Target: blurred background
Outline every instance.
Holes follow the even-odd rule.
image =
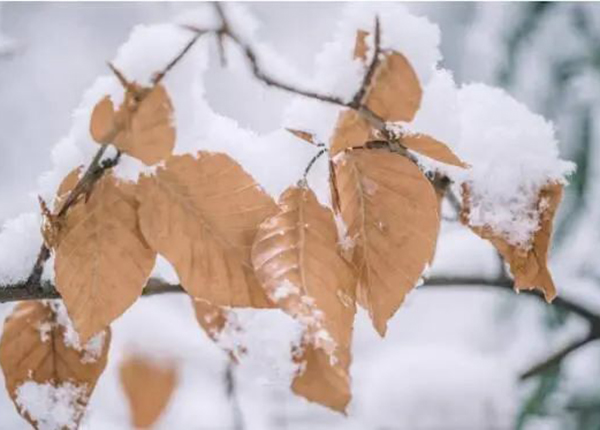
[[[489,288],[449,288],[421,290],[411,295],[391,323],[387,339],[379,340],[362,315],[357,321],[353,370],[355,397],[347,419],[295,398],[274,383],[261,402],[256,401],[254,387],[239,374],[239,399],[243,428],[317,428],[414,429],[600,429],[600,342],[590,342],[544,372],[522,383],[517,379],[521,371],[586,333],[587,327],[578,317],[537,300]],[[532,110],[555,122],[562,157],[576,162],[578,169],[571,179],[556,228],[552,265],[560,293],[600,313],[600,154],[600,3],[405,3],[414,14],[427,17],[441,28],[442,65],[452,71],[458,84],[477,81],[502,87]],[[112,58],[135,24],[163,22],[192,7],[185,3],[18,3],[0,2],[0,222],[37,207],[34,192],[38,176],[51,167],[50,155],[53,146],[68,130],[71,115],[86,88],[106,69],[105,60]],[[309,75],[314,65],[314,55],[331,36],[331,29],[344,3],[247,3],[260,24],[259,36],[298,69]],[[197,384],[186,383],[188,394],[165,415],[161,428],[201,429],[240,428],[240,422],[233,422],[221,383],[225,360],[207,338],[196,346],[209,351],[197,357]],[[281,107],[290,100],[287,95],[258,87],[250,96],[256,98],[258,107],[239,102],[225,87],[216,68],[208,76],[207,96],[215,109],[262,133],[279,126]],[[492,248],[459,226],[446,224],[433,271],[444,274],[459,266],[471,271],[497,264]],[[123,407],[111,400],[113,385],[100,383],[86,428],[126,428],[122,412],[108,412]],[[0,429],[28,428],[17,416],[5,392],[0,389]],[[127,313],[115,326],[115,331],[124,326],[148,327],[134,322],[154,309],[154,297]],[[205,414],[191,425],[192,412],[182,413],[184,404]],[[0,305],[0,316],[4,317],[13,305]],[[194,325],[191,310],[181,320]],[[167,298],[176,309],[181,298]],[[194,326],[191,336],[206,336]]]

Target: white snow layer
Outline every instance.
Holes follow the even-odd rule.
[[[32,381],[28,381],[19,386],[16,391],[16,403],[32,417],[37,423],[38,430],[56,430],[60,429],[75,430],[77,427],[76,417],[83,413],[83,409],[82,405],[78,403],[78,399],[85,395],[85,386],[77,386],[68,382],[63,383],[56,387],[49,383],[41,384]]]
[[[460,154],[472,167],[465,172],[465,179],[469,186],[471,207],[470,224],[474,226],[488,226],[514,244],[526,244],[538,227],[537,200],[541,187],[553,182],[565,183],[565,178],[574,168],[573,164],[560,159],[553,125],[540,116],[532,113],[522,104],[515,100],[502,90],[479,84],[471,84],[461,88],[458,97],[460,129]]]

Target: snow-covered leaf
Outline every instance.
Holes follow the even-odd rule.
[[[547,266],[547,262],[551,241],[553,221],[556,212],[562,198],[563,186],[557,183],[552,183],[547,185],[540,190],[538,200],[536,204],[536,211],[538,215],[538,228],[534,233],[532,238],[526,243],[515,245],[508,242],[502,235],[495,232],[488,226],[469,226],[476,234],[490,241],[509,265],[514,279],[514,288],[518,290],[538,289],[542,291],[547,301],[552,301],[556,295],[556,289],[551,275]],[[469,190],[466,184],[463,188],[463,209],[461,215],[462,223],[469,225]]]
[[[73,334],[61,319],[53,304],[37,301],[19,303],[6,320],[0,343],[0,362],[4,375],[7,389],[20,414],[25,418],[37,429],[51,430],[76,429],[84,414],[86,406],[98,379],[106,366],[107,356],[111,336],[110,328],[106,328],[83,347],[73,339]]]
[[[238,324],[232,311],[221,306],[216,306],[202,299],[191,298],[197,321],[209,337],[227,353],[234,362],[237,362],[246,351],[244,346],[237,344],[233,344],[223,340],[224,335],[231,331],[241,332],[242,328]]]
[[[338,252],[338,239],[336,227],[331,211],[320,205],[312,191],[305,185],[287,188],[280,200],[278,213],[261,224],[252,249],[252,259],[256,275],[271,299],[286,312],[301,322],[305,327],[301,369],[293,383],[294,391],[312,401],[316,401],[339,411],[344,411],[350,399],[350,380],[349,375],[351,334],[355,311],[355,291],[356,279],[350,267]]]

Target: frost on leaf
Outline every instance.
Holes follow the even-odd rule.
[[[95,107],[91,116],[90,133],[95,141],[102,144],[112,144],[119,150],[140,160],[147,165],[153,165],[168,158],[171,154],[175,143],[175,130],[172,124],[173,107],[165,89],[161,84],[151,88],[143,88],[134,84],[125,92],[125,100],[116,112],[112,102],[108,96],[102,99]]]
[[[554,216],[562,198],[563,186],[558,183],[549,183],[540,190],[534,209],[534,213],[537,217],[538,227],[529,240],[525,242],[516,244],[512,243],[500,233],[496,232],[489,226],[470,226],[470,191],[467,185],[463,185],[463,208],[461,214],[461,221],[468,226],[479,236],[490,241],[509,265],[514,279],[514,288],[518,290],[536,288],[542,291],[547,301],[552,301],[556,295],[556,289],[551,275],[547,266],[547,260],[550,247]]]
[[[349,239],[355,244],[352,259],[358,271],[359,283],[357,293],[359,303],[368,310],[377,331],[383,336],[386,330],[387,322],[399,307],[407,294],[416,284],[434,254],[440,223],[436,193],[430,182],[413,162],[403,156],[382,149],[346,150],[335,158],[335,174],[340,203],[339,211],[346,226]]]
[[[81,199],[69,209],[62,220],[55,251],[55,274],[56,286],[67,308],[70,317],[80,337],[85,341],[95,334],[103,330],[133,304],[142,291],[153,267],[156,254],[150,249],[140,233],[137,216],[137,203],[134,196],[134,184],[118,181],[112,174],[105,174],[95,185],[87,200]]]
[[[38,301],[19,303],[5,322],[0,347],[0,363],[4,374],[7,390],[19,413],[37,429],[57,430],[62,429],[76,429],[84,414],[86,406],[98,379],[106,365],[108,349],[110,342],[110,328],[106,329],[89,343],[83,346],[69,342],[68,327],[62,323],[60,314],[53,305]]]
[[[222,307],[213,305],[205,300],[191,298],[197,321],[211,339],[225,351],[234,362],[238,362],[241,357],[246,351],[244,347],[235,341],[235,337],[230,335],[243,331],[239,324],[234,313],[229,309]]]
[[[131,420],[134,427],[143,429],[150,428],[156,423],[168,404],[177,384],[178,380],[176,367],[171,363],[154,362],[143,356],[133,356],[126,359],[120,366],[120,379],[129,404],[131,415]]]
[[[292,385],[294,391],[312,401],[318,402],[339,411],[344,411],[351,397],[349,372],[351,335],[355,311],[355,275],[338,251],[338,236],[333,214],[319,204],[313,192],[305,186],[287,188],[280,200],[278,213],[261,224],[252,249],[252,259],[256,275],[272,300],[283,310],[302,323],[305,328],[302,347],[297,359],[301,364],[300,372],[295,378]]]
[[[275,203],[242,168],[239,164],[225,154],[200,152],[196,156],[188,155],[172,157],[151,176],[142,176],[139,181],[138,197],[140,201],[139,217],[143,234],[152,248],[161,254],[173,265],[185,290],[193,297],[205,300],[216,306],[253,307],[267,307],[271,304],[254,276],[250,256],[250,249],[259,224],[276,210]]]

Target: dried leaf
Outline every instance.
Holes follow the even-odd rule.
[[[367,52],[369,48],[367,44],[366,39],[369,34],[369,32],[359,29],[356,34],[355,46],[354,50],[353,59],[360,59],[364,63],[367,59]]]
[[[71,191],[75,188],[81,176],[83,170],[83,166],[79,166],[71,171],[63,180],[59,186],[54,203],[54,212],[57,213],[61,210],[63,205]]]
[[[298,352],[293,361],[299,366],[299,371],[292,381],[292,390],[297,394],[302,396],[311,401],[321,404],[339,412],[345,413],[352,396],[349,369],[351,357],[349,348],[338,352],[339,362],[332,364],[330,355],[322,349],[316,347],[312,342],[303,341]]]
[[[165,89],[161,84],[151,88],[143,88],[136,86],[126,92],[124,102],[116,113],[110,98],[106,97],[97,104],[93,111],[90,126],[90,132],[95,141],[104,144],[111,143],[119,150],[140,160],[147,165],[153,165],[168,158],[171,154],[175,143],[175,130],[172,124],[173,107]]]
[[[506,241],[502,236],[495,233],[489,226],[481,227],[469,226],[478,236],[490,241],[509,265],[514,279],[514,288],[518,290],[528,290],[537,288],[543,292],[547,301],[551,302],[556,296],[556,289],[551,275],[547,266],[547,260],[550,247],[554,216],[562,198],[563,186],[557,183],[550,183],[540,190],[537,206],[540,220],[539,228],[535,233],[530,243],[520,246],[513,245]],[[470,206],[470,193],[466,184],[463,188],[463,207],[461,218],[463,224],[468,225]]]
[[[68,411],[70,415],[60,417],[64,422],[59,423],[61,428],[76,428],[84,415],[85,409],[99,377],[105,368],[111,336],[109,327],[83,348],[66,336],[66,328],[57,321],[57,315],[52,305],[39,301],[20,302],[5,321],[0,347],[0,361],[4,374],[7,390],[19,413],[36,428],[50,428],[51,423],[47,422],[50,414],[48,409],[40,411],[39,407],[31,408],[27,401],[27,390],[36,390],[36,394],[45,393],[51,398],[43,399],[50,409],[56,406]]]
[[[348,150],[335,159],[336,178],[340,199],[340,213],[346,225],[348,237],[354,244],[353,261],[358,270],[359,281],[358,294],[359,303],[368,310],[375,327],[381,335],[385,334],[387,322],[402,303],[406,294],[415,286],[434,253],[440,223],[437,197],[431,184],[415,164],[407,158],[384,149]]]
[[[293,386],[296,392],[312,401],[316,401],[339,411],[343,411],[350,399],[350,379],[348,373],[350,361],[350,342],[355,309],[355,289],[356,280],[353,272],[338,252],[337,230],[331,211],[321,206],[312,191],[305,186],[287,188],[279,201],[279,212],[261,224],[252,249],[252,259],[257,277],[273,301],[286,312],[304,324],[306,330],[304,338],[305,347],[303,358],[308,370],[297,376]]]
[[[70,193],[77,185],[81,173],[82,167],[78,167],[70,172],[63,180],[60,185],[54,203],[54,212],[51,211],[43,200],[39,197],[43,218],[41,230],[45,245],[50,249],[56,246],[63,223],[61,217],[57,216],[61,210]]]
[[[142,231],[152,248],[162,254],[175,268],[183,287],[193,297],[205,300],[217,306],[266,307],[270,304],[255,278],[250,259],[250,249],[259,224],[276,210],[276,204],[243,169],[240,165],[225,154],[199,152],[197,158],[191,155],[173,156],[151,176],[143,176],[139,181],[138,197],[141,203],[139,214]]]
[[[116,124],[114,106],[109,96],[107,95],[99,102],[95,106],[92,112],[90,123],[90,134],[95,141],[102,144],[111,144],[119,131]]]
[[[234,315],[230,310],[223,307],[213,305],[205,300],[192,298],[192,303],[194,308],[197,321],[209,337],[227,353],[234,362],[238,362],[241,357],[246,351],[245,347],[236,344],[232,345],[221,342],[221,337],[223,333],[232,331],[241,332],[242,328],[237,322]]]
[[[318,145],[318,143],[316,142],[314,134],[304,131],[295,129],[287,128],[285,129],[292,134],[300,139],[305,141],[313,145]]]
[[[416,134],[404,134],[401,138],[400,143],[410,150],[411,150],[440,162],[463,168],[469,167],[469,165],[461,161],[447,145],[427,135],[418,133]]]
[[[367,120],[363,118],[360,114],[353,110],[348,109],[340,112],[333,135],[330,148],[330,153],[332,156],[344,150],[349,148],[362,146],[369,140],[374,137],[374,131]]]
[[[365,100],[368,108],[385,121],[400,121],[411,122],[420,106],[422,95],[422,90],[417,75],[405,56],[396,52],[387,53],[384,59],[377,67],[371,85],[366,94]]]
[[[135,428],[150,428],[156,423],[168,404],[178,381],[176,367],[171,364],[166,365],[151,361],[141,356],[131,356],[120,365],[120,379],[130,407],[132,422]]]
[[[140,295],[154,265],[155,253],[150,249],[140,233],[137,217],[137,203],[134,197],[134,185],[119,181],[110,174],[105,174],[96,184],[88,200],[81,200],[71,207],[65,216],[59,236],[55,262],[56,286],[62,297],[75,328],[84,341],[105,328],[125,311]]]

